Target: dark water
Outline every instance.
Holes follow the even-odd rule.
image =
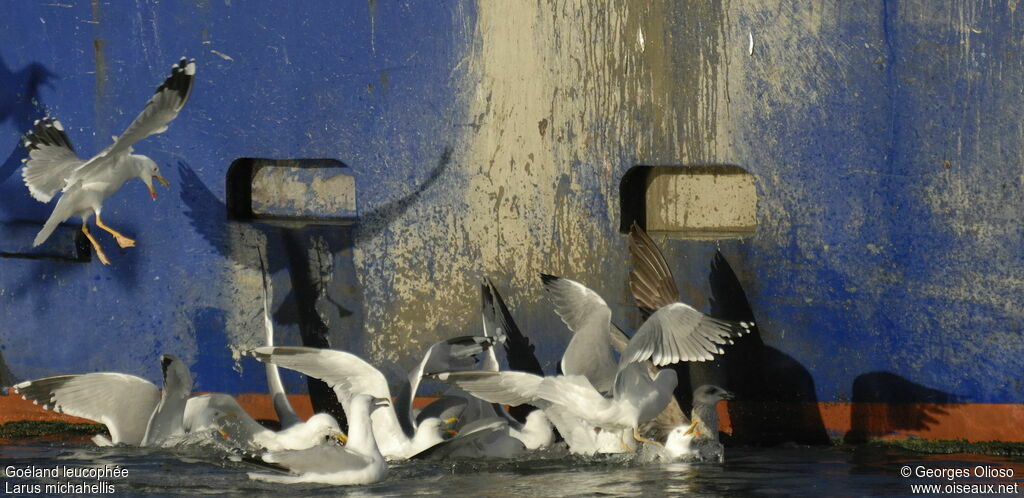
[[[901,450],[862,447],[857,449],[812,447],[728,449],[725,464],[637,463],[621,457],[587,458],[542,454],[518,461],[405,462],[392,465],[387,480],[373,485],[346,487],[271,484],[249,480],[247,472],[260,470],[245,464],[207,455],[197,450],[159,450],[132,448],[98,448],[86,442],[31,441],[0,445],[0,474],[5,491],[12,491],[16,485],[53,484],[57,479],[7,477],[9,467],[23,469],[32,466],[49,469],[57,465],[82,469],[106,465],[126,468],[128,476],[103,479],[116,494],[196,495],[226,493],[236,495],[334,495],[405,496],[416,494],[439,496],[656,496],[689,494],[710,496],[777,495],[852,496],[875,495],[912,495],[912,484],[1018,484],[1018,491],[1024,491],[1024,460],[970,455],[924,455]],[[907,465],[915,472],[961,469],[973,473],[976,467],[1013,471],[1013,477],[978,478],[902,477],[899,472]],[[96,479],[59,479],[64,481],[97,483]]]

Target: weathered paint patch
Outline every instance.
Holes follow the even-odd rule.
[[[625,241],[617,232],[618,180],[625,169],[641,161],[660,162],[704,159],[716,146],[715,111],[720,101],[717,48],[722,11],[712,4],[677,7],[709,29],[685,29],[681,36],[671,37],[665,20],[669,7],[662,2],[621,2],[606,6],[583,1],[565,2],[478,2],[474,38],[463,60],[468,117],[451,160],[456,171],[440,192],[426,198],[390,228],[390,235],[359,247],[357,259],[364,270],[385,269],[386,278],[361,274],[368,300],[367,333],[377,353],[393,361],[416,354],[430,341],[452,333],[477,331],[479,320],[477,282],[484,276],[496,277],[510,288],[510,303],[533,329],[553,331],[541,335],[541,360],[551,366],[568,336],[548,307],[536,275],[540,272],[561,274],[582,280],[606,296],[626,295]],[[633,320],[636,313],[624,298],[610,299],[620,321]],[[697,47],[680,55],[673,51],[674,43]]]

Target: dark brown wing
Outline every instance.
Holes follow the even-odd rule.
[[[630,273],[630,287],[639,308],[649,314],[664,306],[680,301],[680,296],[670,269],[660,251],[651,238],[635,223],[631,227],[629,239],[630,265],[632,269]]]

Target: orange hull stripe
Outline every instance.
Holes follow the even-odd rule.
[[[930,440],[948,440],[1024,442],[1024,404],[905,404],[820,402],[804,408],[816,407],[826,430],[834,436],[842,436],[855,427],[869,438],[897,438],[918,437]],[[13,394],[9,396],[0,396],[0,424],[15,421],[62,421],[76,423],[91,422],[83,419],[48,411]],[[242,394],[235,397],[251,416],[258,419],[276,419],[271,399],[267,394]],[[754,413],[763,408],[756,404],[735,402],[731,407],[724,402],[718,405],[722,431],[732,433],[729,409],[739,409]],[[313,412],[308,395],[289,395],[289,400],[300,416],[307,419]],[[414,406],[420,409],[435,398],[422,397],[415,400]]]

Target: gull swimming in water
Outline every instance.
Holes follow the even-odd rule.
[[[612,357],[609,346],[619,354],[623,354],[629,342],[629,337],[611,321],[611,310],[598,294],[580,283],[565,278],[542,274],[541,278],[558,315],[574,335],[562,358],[561,365],[563,373],[585,375],[600,392],[606,393],[611,389],[618,367]],[[641,425],[639,431],[642,435],[662,440],[672,428],[689,422],[673,396],[668,404],[657,417]],[[652,378],[657,375],[657,369],[649,361],[645,363]],[[605,447],[609,450],[620,451],[620,446]]]
[[[552,295],[556,310],[565,322],[577,332],[563,360],[563,368],[578,373],[552,377],[542,377],[521,372],[455,372],[437,377],[488,401],[513,405],[528,403],[549,410],[554,407],[592,425],[611,431],[632,429],[636,440],[644,440],[638,432],[639,425],[659,415],[672,399],[678,378],[673,370],[661,370],[653,378],[647,373],[646,360],[659,366],[682,361],[703,361],[723,352],[719,346],[748,331],[751,324],[729,322],[711,318],[682,303],[674,303],[656,310],[628,342],[614,371],[610,398],[603,395],[599,388],[608,384],[608,362],[610,358],[610,310],[598,295],[577,282],[548,275],[541,276]],[[557,428],[560,424],[552,417]]]
[[[186,405],[184,419],[185,431],[190,434],[214,432],[223,438],[220,442],[227,444],[229,448],[250,452],[261,451],[277,451],[306,449],[333,440],[344,442],[346,438],[334,417],[325,413],[314,414],[307,421],[302,421],[288,400],[277,365],[267,362],[265,366],[270,395],[282,429],[275,432],[265,427],[249,415],[231,395],[217,393],[204,394],[190,398]],[[272,290],[261,251],[257,248],[260,261],[262,284],[263,316],[266,346],[274,346],[274,328],[270,310]]]
[[[99,434],[92,439],[99,446],[122,444],[137,446],[158,446],[168,444],[184,433],[183,417],[186,401],[192,390],[192,378],[187,366],[173,355],[161,355],[161,366],[164,380],[162,392],[149,381],[133,375],[107,372],[47,377],[23,382],[13,386],[15,392],[46,409],[104,423],[111,436],[110,440]]]
[[[663,447],[657,446],[645,445],[645,451],[651,454],[648,458],[657,459],[716,462],[724,462],[724,448],[719,439],[719,419],[716,405],[718,401],[735,399],[732,393],[714,385],[703,385],[694,391],[694,399],[690,425],[678,426],[669,432]]]
[[[368,484],[378,482],[387,476],[388,467],[375,438],[371,420],[372,414],[390,404],[387,398],[376,398],[366,394],[354,394],[345,406],[349,427],[348,441],[344,446],[329,444],[315,446],[304,450],[269,452],[260,456],[264,462],[276,465],[294,475],[278,475],[263,473],[248,473],[251,479],[280,483],[321,483],[335,485],[347,485]]]
[[[276,432],[266,428],[250,416],[231,395],[219,393],[212,393],[191,397],[186,404],[184,414],[184,428],[186,433],[194,434],[212,431],[220,435],[228,446],[250,452],[259,451],[278,451],[307,449],[327,441],[345,441],[345,437],[335,419],[328,414],[322,413],[313,415],[305,422],[299,422]]]
[[[189,98],[196,70],[195,61],[183,59],[172,67],[170,76],[160,85],[143,110],[120,136],[114,138],[114,143],[88,160],[82,160],[76,153],[60,122],[49,117],[36,121],[34,128],[23,137],[23,144],[30,156],[24,160],[23,179],[32,197],[47,204],[59,191],[61,196],[48,219],[34,240],[33,247],[41,245],[61,223],[72,217],[81,217],[82,232],[87,236],[102,264],[111,264],[101,247],[88,229],[88,219],[94,214],[97,226],[113,235],[120,248],[133,247],[136,242],[104,224],[101,218],[103,201],[116,192],[130,178],[139,178],[146,184],[154,201],[156,197],[153,178],[168,186],[155,161],[143,155],[132,154],[134,143],[154,134],[162,133],[178,114]]]
[[[356,355],[343,351],[305,347],[260,347],[246,353],[263,362],[270,362],[324,381],[333,389],[346,412],[355,395],[365,394],[378,398],[390,399],[391,395],[387,380],[381,372]],[[404,414],[400,417],[395,407],[389,406],[373,411],[371,418],[376,441],[383,455],[389,459],[406,459],[442,441],[442,424],[448,422],[432,417],[421,420],[413,428],[411,417]],[[459,365],[491,346],[492,340],[488,338],[470,337],[461,337],[444,341],[445,346],[433,345],[417,370],[421,371],[426,364]],[[410,389],[403,389],[402,398],[395,404],[402,407],[410,407],[412,402],[405,398],[412,396]]]

